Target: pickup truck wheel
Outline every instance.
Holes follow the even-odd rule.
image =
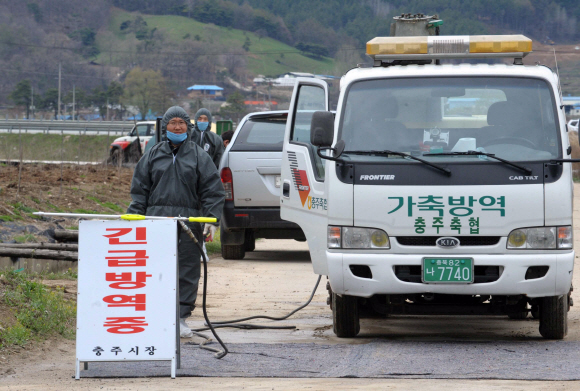
[[[224,259],[231,260],[240,260],[244,258],[245,256],[244,244],[238,245],[226,245],[222,244],[221,247],[222,252],[222,256]]]
[[[540,302],[539,315],[540,319],[539,330],[541,335],[546,339],[563,339],[567,334],[568,295],[563,295],[563,296],[543,297]]]
[[[249,229],[246,229],[245,232],[244,246],[246,252],[251,252],[255,250],[255,236],[253,231]]]
[[[332,293],[332,298],[331,302],[333,317],[333,332],[340,338],[353,338],[360,332],[360,322],[358,308],[358,297],[344,295],[340,296],[333,292]]]
[[[110,156],[110,158],[111,164],[115,166],[118,165],[119,161],[121,157],[121,151],[119,148],[115,148],[111,151]]]

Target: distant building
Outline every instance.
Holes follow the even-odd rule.
[[[221,98],[223,95],[223,91],[224,89],[218,86],[212,85],[194,85],[187,88],[190,92],[188,96],[192,99],[212,99]]]
[[[564,96],[563,99],[564,106],[566,115],[569,116],[580,116],[580,97],[578,96]]]

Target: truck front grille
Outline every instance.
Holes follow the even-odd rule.
[[[455,236],[460,242],[460,246],[490,246],[497,245],[499,242],[501,237],[497,236]],[[403,246],[436,246],[436,240],[441,236],[401,236],[394,238],[398,243]]]

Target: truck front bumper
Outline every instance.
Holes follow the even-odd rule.
[[[395,266],[420,266],[424,257],[441,257],[441,254],[373,254],[357,252],[331,252],[326,250],[330,285],[335,293],[363,297],[370,297],[376,294],[412,294],[429,293],[471,295],[526,295],[533,298],[567,294],[571,285],[575,255],[574,251],[553,253],[489,254],[449,254],[448,257],[473,258],[474,266],[498,266],[501,273],[496,281],[483,283],[457,284],[406,282],[399,279],[395,272]],[[526,271],[533,266],[549,266],[547,274],[540,278],[526,280]],[[363,278],[355,276],[351,270],[350,265],[367,265],[372,273],[372,278]]]

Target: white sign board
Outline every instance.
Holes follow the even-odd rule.
[[[153,360],[158,361],[171,360],[171,377],[175,377],[178,351],[177,332],[178,323],[177,316],[177,222],[171,219],[163,220],[117,221],[79,221],[78,282],[76,352],[76,379],[80,378],[80,363],[95,361],[138,361]]]

